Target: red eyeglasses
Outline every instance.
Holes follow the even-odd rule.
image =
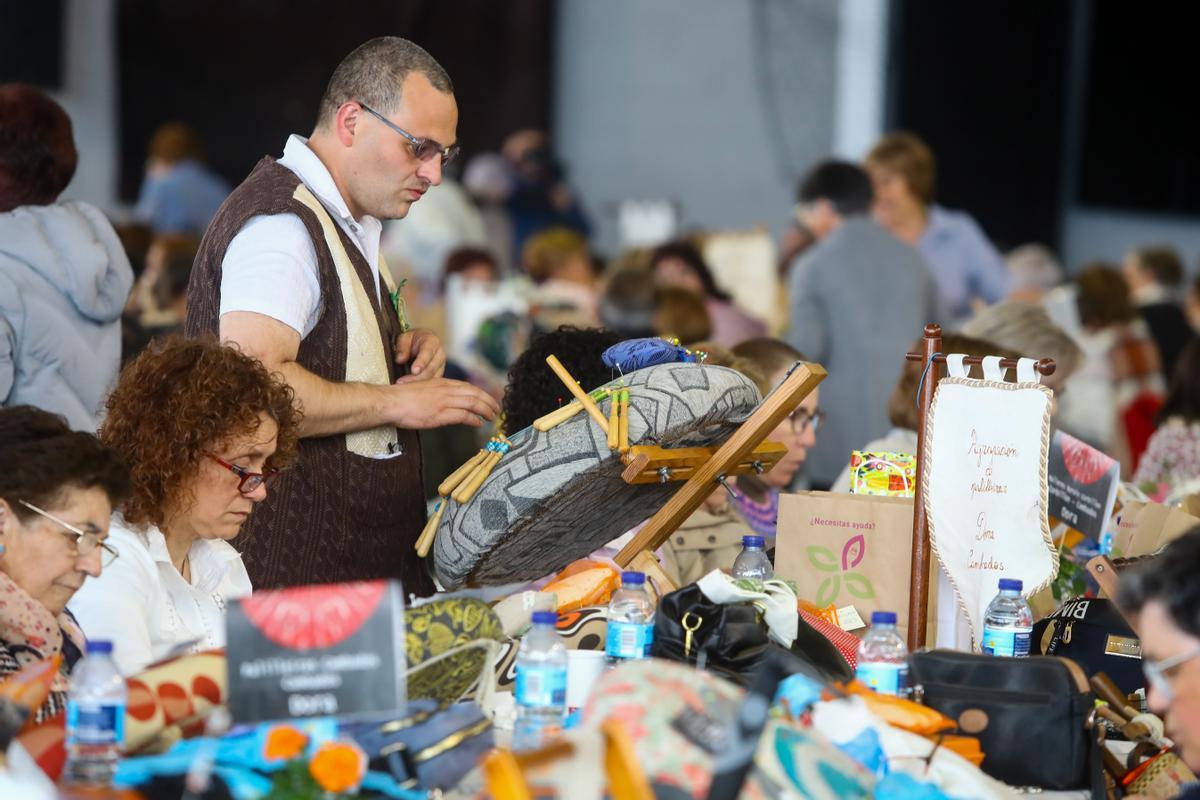
[[[205,453],[207,457],[230,471],[240,479],[238,487],[239,492],[243,494],[250,494],[273,479],[279,474],[279,470],[268,470],[263,473],[256,473],[234,464],[228,462],[210,453]]]

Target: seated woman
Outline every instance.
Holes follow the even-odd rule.
[[[743,536],[756,534],[729,500],[729,496],[724,488],[716,488],[705,500],[703,504],[684,521],[658,551],[664,572],[678,586],[694,583],[714,569],[729,571],[742,548]],[[704,364],[734,369],[749,377],[763,392],[765,381],[756,366],[714,342],[698,342],[691,348],[706,353]]]
[[[893,428],[883,437],[866,443],[858,449],[862,452],[877,453],[889,452],[916,455],[918,442],[919,407],[916,401],[922,372],[922,362],[905,362],[896,385],[888,401],[888,415]],[[1004,358],[1019,358],[1019,354],[982,340],[954,333],[943,333],[941,350],[946,353],[961,353],[966,355],[983,357],[994,355]],[[830,487],[831,492],[851,492],[852,475],[849,462]],[[981,378],[983,373],[980,366],[968,367],[970,377]],[[921,352],[922,340],[918,339],[910,347],[911,352]]]
[[[661,245],[651,256],[651,269],[655,279],[661,286],[687,289],[701,296],[711,323],[711,339],[722,347],[731,347],[743,341],[764,336],[767,326],[736,305],[730,295],[718,287],[712,274],[699,249],[691,242],[680,240]]]
[[[1158,427],[1150,439],[1145,453],[1138,466],[1134,480],[1154,501],[1170,504],[1200,487],[1200,340],[1193,339],[1180,355],[1165,402],[1157,417]]]
[[[760,476],[740,476],[736,479],[737,495],[734,502],[737,510],[746,520],[755,533],[764,537],[769,547],[774,547],[780,491],[789,487],[806,459],[808,449],[815,445],[817,432],[825,414],[819,408],[819,389],[814,389],[791,415],[783,420],[766,439],[786,445],[787,453],[772,470]],[[751,363],[764,378],[758,385],[764,398],[783,380],[795,362],[805,360],[801,354],[783,341],[765,337],[746,341],[733,348],[733,354]]]
[[[123,675],[133,674],[170,655],[224,646],[223,613],[227,600],[248,595],[252,588],[240,555],[230,544],[257,503],[266,498],[268,479],[295,458],[299,417],[290,388],[254,359],[211,339],[189,340],[175,337],[157,342],[127,366],[109,400],[100,439],[123,456],[130,467],[133,491],[112,519],[112,537],[124,556],[98,579],[89,582],[70,604],[89,636],[114,640],[114,658]]]
[[[81,656],[85,643],[83,632],[65,606],[89,576],[98,577],[102,569],[111,567],[119,552],[107,540],[112,507],[128,496],[129,476],[119,457],[90,434],[71,430],[62,418],[30,406],[0,407],[0,542],[0,680],[29,665],[60,654],[63,658],[49,698],[35,714],[37,722],[55,715],[65,707],[69,672]]]

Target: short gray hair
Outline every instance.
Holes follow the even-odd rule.
[[[331,121],[342,104],[352,100],[362,102],[384,115],[393,113],[399,108],[403,81],[413,72],[423,74],[436,90],[446,93],[453,93],[453,85],[447,72],[428,52],[413,42],[399,37],[388,36],[371,39],[358,47],[342,60],[334,71],[321,101],[316,127],[323,127]]]
[[[961,329],[963,334],[988,341],[1029,358],[1050,358],[1056,360],[1057,374],[1064,379],[1076,370],[1084,354],[1071,336],[1054,322],[1042,306],[1018,300],[1007,300],[981,310]]]

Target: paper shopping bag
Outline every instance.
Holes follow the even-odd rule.
[[[823,492],[800,492],[780,496],[775,561],[775,576],[796,582],[799,597],[819,608],[853,606],[864,623],[869,623],[871,612],[878,610],[895,611],[902,637],[907,635],[912,543],[913,499]],[[936,600],[932,595],[936,580],[931,581],[930,609],[936,610]]]
[[[1152,554],[1183,533],[1200,524],[1200,519],[1177,508],[1158,504],[1130,501],[1125,504],[1117,516],[1117,526],[1113,541],[1112,556],[1120,558],[1128,558]]]

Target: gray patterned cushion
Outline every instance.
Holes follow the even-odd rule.
[[[585,411],[546,433],[529,428],[510,437],[513,446],[472,499],[463,505],[449,500],[433,548],[435,575],[448,590],[467,584],[486,585],[538,579],[590,553],[654,514],[679,487],[680,483],[628,485],[619,477],[623,467],[618,454],[608,449],[606,434]],[[624,376],[630,391],[630,443],[681,447],[714,445],[724,441],[761,401],[754,383],[733,369],[680,363],[646,368]],[[598,403],[607,416],[609,402]]]

